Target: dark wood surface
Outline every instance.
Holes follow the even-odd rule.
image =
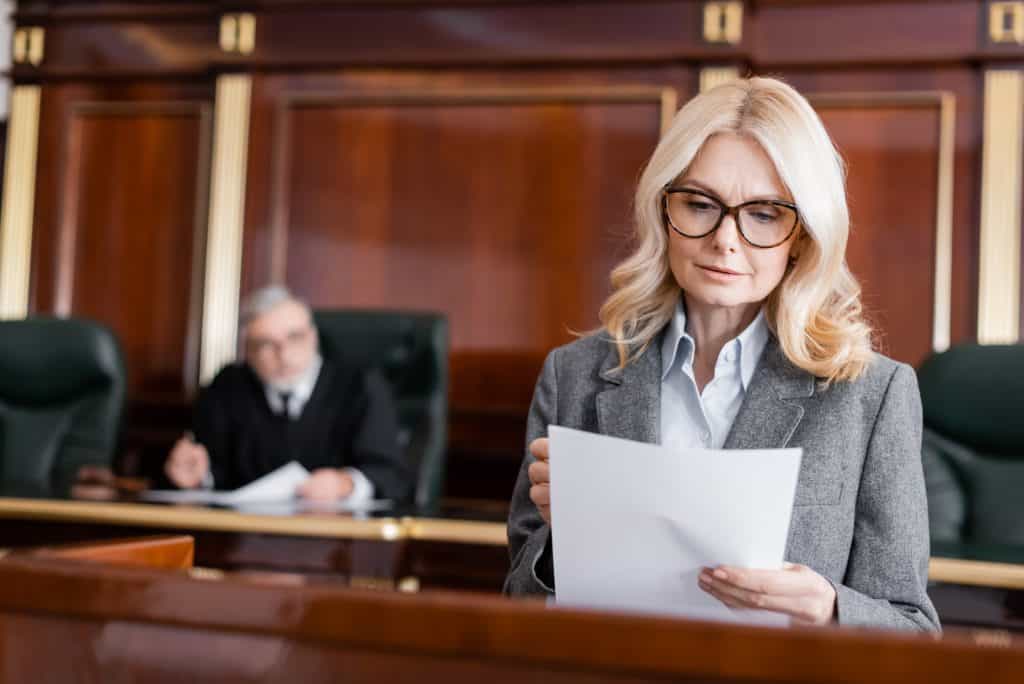
[[[58,558],[115,565],[137,566],[158,569],[186,569],[192,567],[194,556],[194,538],[187,535],[157,535],[132,538],[119,538],[108,540],[82,542],[63,545],[34,547],[12,555],[16,557],[21,556],[47,558]]]
[[[15,65],[14,82],[43,84],[32,278],[32,311],[94,315],[120,333],[128,356],[130,388],[123,458],[126,470],[155,475],[169,446],[185,429],[195,383],[209,141],[206,128],[217,74],[239,72],[253,74],[241,291],[282,277],[316,305],[431,309],[448,312],[452,328],[449,496],[507,499],[522,455],[525,414],[541,362],[550,348],[595,325],[611,264],[628,249],[629,206],[638,171],[657,139],[660,122],[655,100],[627,102],[610,91],[668,88],[683,102],[697,91],[702,67],[731,65],[744,72],[780,75],[810,96],[860,98],[859,106],[822,105],[822,116],[848,162],[853,228],[849,256],[886,352],[916,365],[930,351],[933,306],[938,108],[892,102],[913,93],[950,93],[955,99],[951,340],[971,341],[976,333],[983,70],[1024,64],[1024,46],[989,44],[984,2],[803,1],[746,2],[742,40],[735,46],[705,43],[701,35],[703,3],[693,0],[420,1],[96,2],[19,2],[17,24],[46,26],[46,57],[41,66]],[[256,49],[250,56],[223,53],[218,44],[220,15],[244,9],[256,16]]]
[[[652,681],[793,682],[966,681],[1017,682],[1024,667],[1024,651],[1010,639],[995,646],[977,645],[968,633],[948,633],[941,641],[930,636],[823,628],[760,629],[681,620],[550,609],[539,602],[432,592],[418,595],[341,588],[292,576],[245,577],[200,575],[76,563],[67,560],[10,558],[0,561],[0,644],[4,681],[196,681],[239,682],[281,679],[308,681],[390,681],[519,682],[539,679],[557,682],[645,682]],[[54,644],[61,644],[60,657],[54,657]]]

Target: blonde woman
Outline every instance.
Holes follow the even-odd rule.
[[[612,274],[613,292],[600,310],[603,330],[549,353],[537,385],[528,421],[528,450],[513,495],[509,524],[511,567],[504,589],[513,594],[554,593],[550,537],[552,526],[546,428],[557,425],[676,447],[745,448],[803,447],[803,452],[784,570],[764,570],[722,566],[706,568],[699,574],[699,587],[730,607],[775,610],[802,622],[935,630],[940,624],[926,592],[929,545],[925,493],[920,461],[921,403],[913,370],[872,351],[870,328],[861,315],[858,286],[844,262],[849,227],[843,164],[821,122],[804,98],[789,86],[772,79],[754,78],[723,85],[693,99],[680,111],[643,172],[635,198],[637,248]]]

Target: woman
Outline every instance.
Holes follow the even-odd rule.
[[[755,78],[723,85],[693,99],[678,114],[644,170],[636,195],[637,250],[612,272],[613,292],[600,311],[603,330],[550,353],[536,387],[528,425],[529,450],[516,484],[508,526],[512,564],[505,591],[516,594],[553,592],[546,428],[553,424],[676,447],[745,448],[803,447],[803,455],[783,570],[764,570],[722,566],[702,569],[699,586],[730,607],[775,610],[799,621],[934,630],[940,625],[926,591],[929,546],[925,493],[920,462],[921,409],[914,371],[872,351],[870,327],[862,319],[858,285],[844,264],[849,225],[842,162],[816,114],[798,92],[775,79]]]

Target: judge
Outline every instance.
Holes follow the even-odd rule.
[[[355,502],[379,498],[402,500],[411,485],[397,439],[398,429],[395,405],[387,384],[378,373],[347,366],[342,359],[324,359],[319,352],[319,340],[309,307],[278,285],[253,292],[241,306],[240,331],[244,347],[244,361],[225,366],[199,396],[195,406],[192,431],[175,444],[165,464],[165,474],[176,487],[232,489],[242,486],[295,459],[312,473],[296,493],[304,498],[327,501],[346,499]]]

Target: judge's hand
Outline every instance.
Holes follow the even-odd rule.
[[[550,505],[549,460],[548,448],[549,442],[548,438],[539,438],[532,441],[529,446],[529,451],[537,460],[529,465],[528,474],[531,485],[529,493],[530,498],[537,507],[542,517],[549,525],[551,524]]]
[[[703,568],[698,579],[699,587],[730,607],[742,609],[762,609],[787,614],[799,622],[809,624],[825,624],[831,621],[835,615],[836,592],[830,582],[807,566],[785,563],[783,570],[770,570],[748,569],[731,566],[718,566],[714,568]]]
[[[209,471],[209,458],[207,450],[204,446],[193,441],[191,435],[187,434],[178,440],[165,464],[165,472],[170,481],[180,488],[187,489],[199,487]]]
[[[298,488],[297,492],[300,497],[317,501],[333,501],[347,497],[352,493],[354,486],[352,478],[348,473],[338,469],[328,468],[321,468],[313,471],[309,478]]]

